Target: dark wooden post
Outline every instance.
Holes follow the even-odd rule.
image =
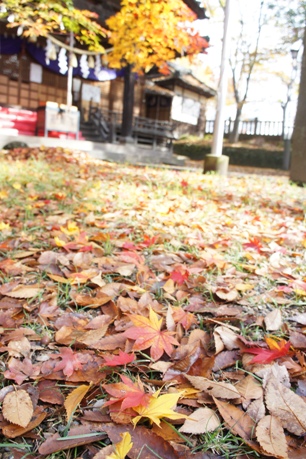
[[[125,68],[124,81],[123,107],[122,119],[121,138],[122,143],[129,143],[133,142],[133,119],[134,99],[134,95],[135,77],[132,71],[131,65],[127,65]]]

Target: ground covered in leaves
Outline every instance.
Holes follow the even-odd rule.
[[[167,459],[262,458],[306,458],[306,359],[306,264],[305,189],[290,184],[287,177],[234,176],[223,178],[194,172],[144,168],[91,161],[84,154],[55,149],[23,149],[0,155],[0,429],[0,458]]]

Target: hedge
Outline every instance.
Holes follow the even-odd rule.
[[[241,147],[228,146],[224,146],[223,150],[223,154],[229,156],[230,160],[230,164],[234,165],[265,168],[282,169],[283,153],[281,150],[270,150]],[[174,143],[174,154],[185,156],[193,160],[204,160],[206,154],[211,153],[211,146],[205,145],[186,143]]]

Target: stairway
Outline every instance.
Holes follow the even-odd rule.
[[[81,121],[80,126],[80,131],[81,131],[84,138],[89,141],[96,142],[104,142],[106,141],[105,137],[102,137],[97,127],[94,123],[89,121],[85,122],[86,121]]]

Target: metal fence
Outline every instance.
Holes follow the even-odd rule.
[[[239,123],[239,135],[256,136],[261,136],[284,137],[286,134],[286,137],[290,137],[294,126],[285,126],[284,128],[284,123],[281,121],[261,121],[256,118],[252,120],[241,120]],[[234,125],[234,121],[230,118],[224,122],[224,134],[227,135],[233,130]],[[214,130],[214,120],[206,120],[205,131],[206,134],[213,134]]]

